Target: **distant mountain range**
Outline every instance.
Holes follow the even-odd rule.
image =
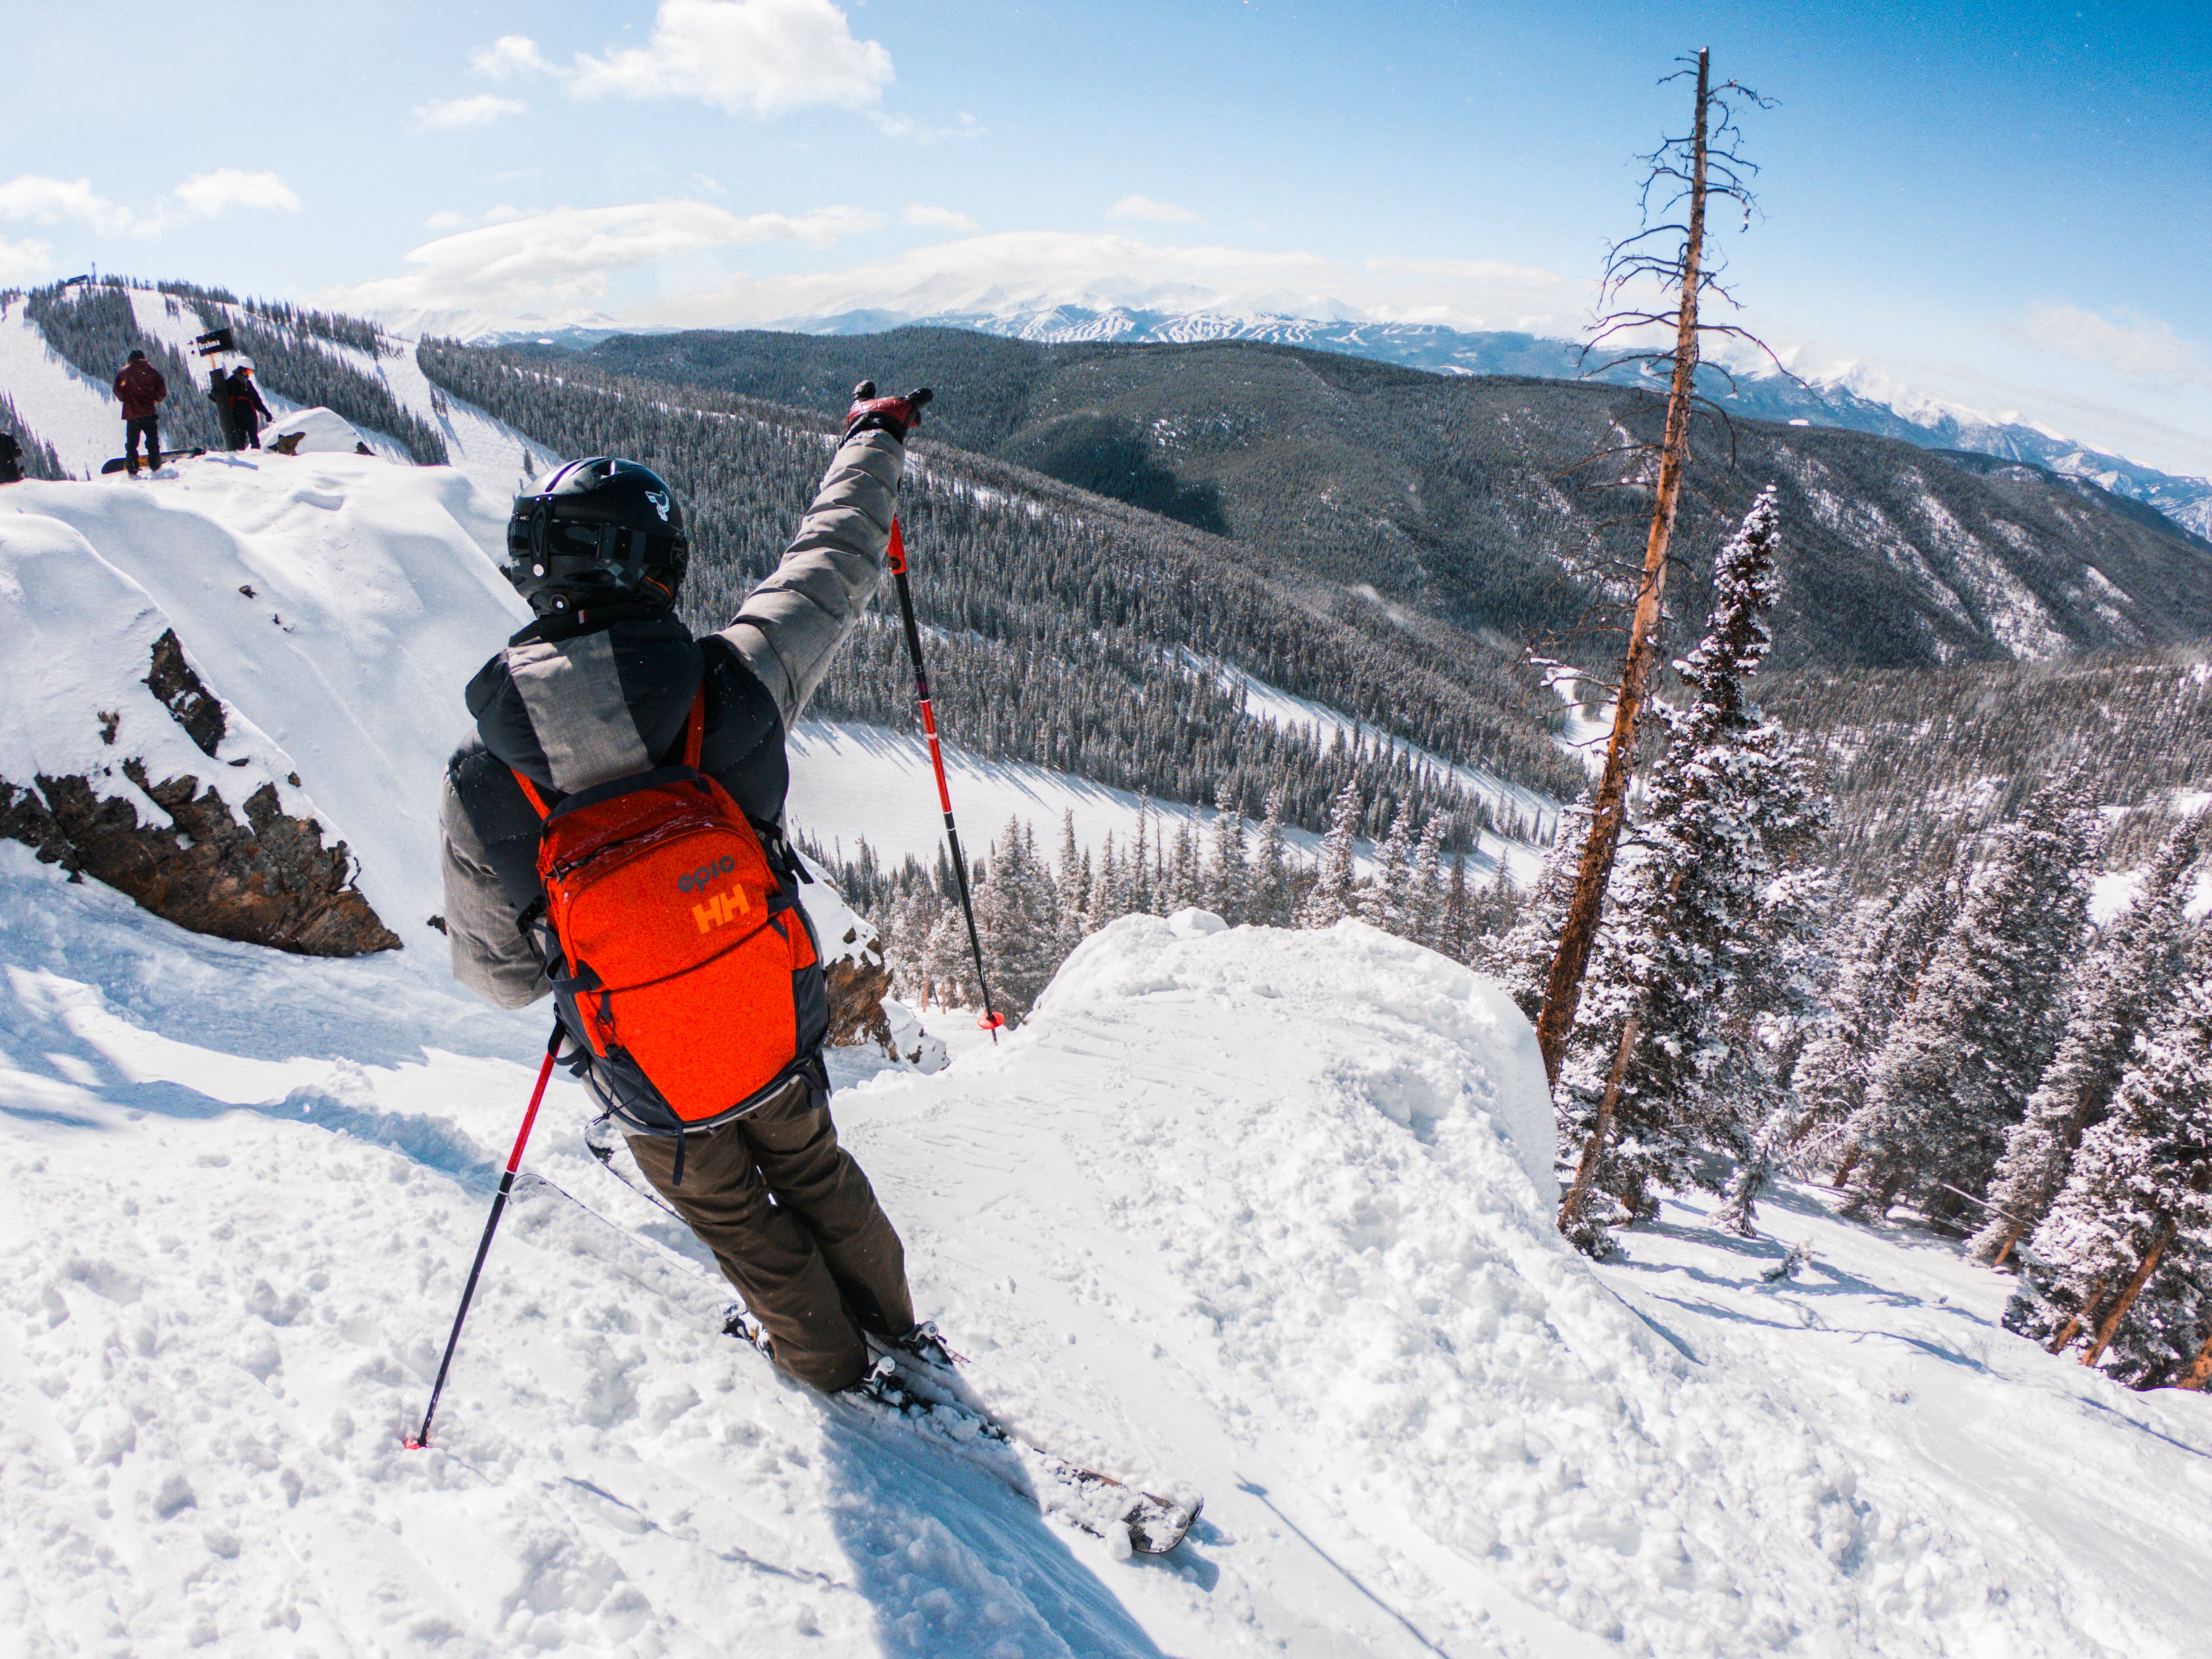
[[[1580,661],[1592,623],[1620,600],[1644,546],[1643,494],[1620,444],[1656,440],[1665,401],[1652,386],[1505,374],[1440,374],[1336,351],[1232,337],[1178,343],[1087,340],[1050,344],[963,328],[902,327],[864,334],[698,331],[614,336],[588,345],[516,345],[513,356],[566,375],[574,366],[717,398],[738,396],[802,411],[836,410],[860,376],[938,391],[924,433],[933,442],[1023,468],[1241,544],[1275,574],[1401,619],[1420,617],[1471,639],[1556,642],[1544,652]],[[1676,591],[1682,616],[1702,614],[1706,562],[1764,486],[1777,488],[1785,536],[1774,665],[1906,666],[2174,643],[2212,635],[2212,546],[2145,503],[2033,463],[1766,416],[1739,402],[1732,441],[1700,422],[1696,481],[1678,528],[1687,584]]]
[[[1036,343],[1189,343],[1220,340],[1250,340],[1340,353],[1442,374],[1569,380],[1581,378],[1585,367],[1576,343],[1522,332],[1462,331],[1438,325],[1309,319],[1261,312],[1152,310],[1065,305],[920,315],[874,308],[780,319],[769,328],[811,334],[848,337],[917,325],[961,329]],[[2001,419],[1905,388],[1879,373],[1860,370],[1823,380],[1796,382],[1767,368],[1763,373],[1739,371],[1735,386],[1719,374],[1708,375],[1700,390],[1731,411],[1759,420],[1824,426],[1894,438],[1929,449],[1966,452],[2037,465],[2151,506],[2191,532],[2212,538],[2212,480],[2169,474],[2024,422]],[[566,328],[550,335],[516,330],[480,331],[479,339],[548,341],[576,349],[618,334],[672,331],[608,327]],[[1651,377],[1630,366],[1594,377],[1625,384],[1651,384]]]

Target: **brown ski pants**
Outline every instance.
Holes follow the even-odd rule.
[[[724,1273],[769,1334],[777,1365],[814,1387],[831,1392],[860,1382],[869,1364],[858,1321],[879,1336],[902,1335],[915,1323],[901,1242],[856,1161],[839,1146],[825,1091],[802,1078],[732,1125],[685,1140],[682,1186],[672,1185],[676,1143],[671,1139],[633,1135],[628,1142],[643,1173],[714,1253]]]

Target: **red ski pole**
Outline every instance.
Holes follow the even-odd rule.
[[[465,1285],[419,1433],[404,1442],[407,1449],[420,1449],[428,1445],[432,1421],[455,1353],[464,1322],[483,1267],[496,1228],[511,1191],[523,1153],[550,1079],[561,1039],[561,1028],[556,1022],[526,1110],[496,1194]]]
[[[963,912],[985,1010],[978,1024],[991,1031],[993,1042],[1005,1019],[993,1010],[973,909],[965,862],[957,836],[907,572],[902,530],[898,519],[893,519],[886,561],[894,576],[903,622],[905,637],[915,674],[921,718],[935,777],[958,897]]]

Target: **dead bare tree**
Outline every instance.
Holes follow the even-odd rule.
[[[1712,86],[1708,51],[1699,50],[1694,63],[1666,80],[1695,77],[1694,117],[1686,136],[1668,138],[1650,155],[1643,196],[1644,228],[1608,251],[1594,331],[1584,355],[1656,325],[1674,328],[1672,347],[1613,355],[1601,370],[1635,362],[1667,368],[1670,384],[1642,569],[1619,685],[1613,724],[1575,886],[1553,961],[1537,1030],[1548,1084],[1557,1087],[1626,817],[1638,721],[1645,704],[1657,641],[1671,542],[1691,448],[1692,420],[1700,399],[1695,383],[1705,336],[1717,333],[1766,349],[1740,325],[1702,320],[1699,303],[1709,295],[1734,303],[1707,249],[1708,207],[1717,198],[1735,202],[1748,218],[1755,206],[1748,183],[1757,167],[1741,155],[1735,112],[1743,106],[1767,106],[1771,101],[1732,81]],[[1645,296],[1655,288],[1675,296],[1667,310]],[[1649,456],[1648,445],[1611,453]],[[1680,240],[1670,251],[1651,251],[1671,237]]]

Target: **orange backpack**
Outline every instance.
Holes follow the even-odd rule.
[[[720,785],[699,771],[706,691],[702,684],[689,714],[682,762],[574,793],[550,809],[528,778],[514,774],[543,821],[538,868],[567,970],[552,980],[564,1025],[591,1052],[583,1066],[604,1103],[634,1132],[678,1137],[675,1182],[681,1183],[683,1136],[740,1117],[802,1071],[818,1077],[828,1021],[826,986],[811,926],[795,896],[799,865],[773,826],[768,842]]]

